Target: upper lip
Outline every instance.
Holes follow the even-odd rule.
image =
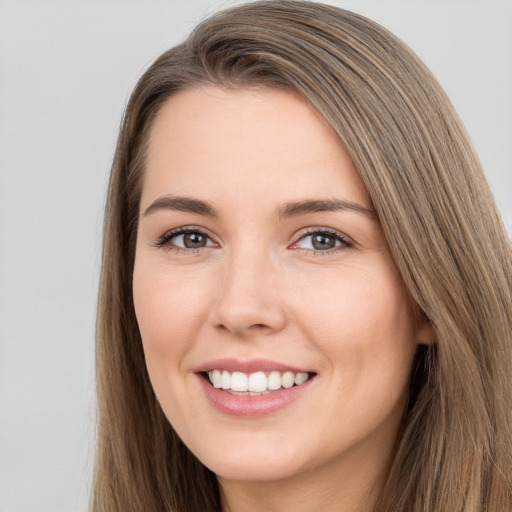
[[[249,374],[259,371],[269,372],[272,371],[276,371],[283,372],[290,371],[294,373],[301,373],[306,372],[311,373],[311,371],[307,369],[295,367],[288,364],[270,360],[262,359],[240,360],[232,358],[224,358],[206,362],[205,362],[193,370],[195,373],[206,372],[217,369],[232,372],[236,371]]]

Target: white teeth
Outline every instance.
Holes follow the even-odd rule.
[[[297,385],[303,384],[304,382],[308,380],[308,373],[296,373],[294,379],[294,383]]]
[[[262,392],[267,390],[267,378],[264,372],[257,372],[256,373],[252,373],[249,377],[248,390],[252,392]]]
[[[210,379],[212,382],[215,388],[221,388],[222,386],[222,376],[220,371],[218,370],[214,370],[213,372],[209,372],[213,375],[210,375]]]
[[[229,372],[225,371],[223,371],[221,375],[221,388],[226,390],[231,388],[231,376]]]
[[[233,372],[231,376],[231,390],[234,391],[244,392],[248,390],[248,379],[246,374],[239,372]]]
[[[294,384],[294,382],[295,376],[293,372],[285,372],[282,377],[282,386],[285,388],[291,388]]]
[[[267,388],[270,390],[277,390],[281,388],[281,376],[279,372],[277,371],[272,371],[269,375],[267,379]]]
[[[215,388],[253,395],[269,391],[274,391],[283,388],[288,389],[294,385],[300,385],[308,380],[309,376],[308,372],[302,372],[296,373],[289,371],[282,373],[278,371],[272,371],[267,376],[265,372],[259,371],[248,375],[241,372],[235,372],[231,373],[225,370],[216,369],[208,372],[209,379]]]

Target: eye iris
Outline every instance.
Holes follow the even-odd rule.
[[[186,233],[183,237],[183,243],[186,248],[200,248],[206,246],[207,240],[205,236],[199,233]]]
[[[315,249],[323,250],[327,250],[335,247],[336,241],[334,237],[328,235],[322,234],[316,234],[312,236],[312,244]]]

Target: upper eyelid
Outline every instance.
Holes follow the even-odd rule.
[[[209,231],[204,228],[198,226],[190,225],[186,225],[184,226],[180,226],[176,228],[171,229],[165,232],[162,236],[173,236],[178,235],[184,233],[193,232],[197,232],[205,235],[210,236]]]
[[[295,236],[296,240],[297,241],[306,236],[311,235],[317,233],[321,233],[333,235],[352,243],[353,243],[352,238],[347,235],[343,232],[336,229],[327,227],[316,226],[314,227],[304,228],[298,232]]]
[[[315,233],[320,232],[326,232],[340,235],[345,236],[344,233],[336,229],[327,227],[325,226],[313,226],[309,227],[303,228],[297,232],[299,236],[307,234]]]

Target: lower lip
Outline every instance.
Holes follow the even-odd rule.
[[[198,374],[199,380],[206,396],[214,407],[221,412],[228,415],[240,417],[253,418],[269,415],[276,412],[290,404],[299,398],[310,386],[314,378],[311,378],[303,384],[286,389],[285,388],[265,394],[250,396],[245,396],[235,395],[212,386],[202,375]]]

